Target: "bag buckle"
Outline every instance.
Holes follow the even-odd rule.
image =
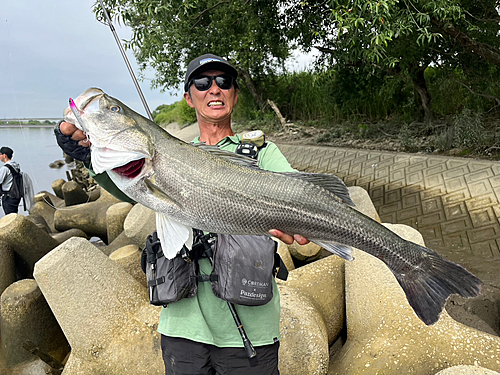
[[[183,246],[181,250],[180,249],[180,254],[182,258],[186,263],[191,264],[192,262],[192,260],[190,252],[188,248],[184,245]]]

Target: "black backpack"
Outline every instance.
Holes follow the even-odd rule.
[[[13,177],[13,182],[11,187],[9,191],[5,192],[4,192],[7,196],[12,198],[15,199],[21,199],[24,195],[23,179],[21,173],[19,172],[9,164],[5,164],[6,167],[10,170]]]

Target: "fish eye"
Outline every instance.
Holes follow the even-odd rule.
[[[111,106],[110,109],[112,112],[118,112],[122,109],[118,106],[114,105],[115,106]]]

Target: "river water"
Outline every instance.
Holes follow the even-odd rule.
[[[31,178],[33,183],[35,193],[45,190],[53,194],[51,186],[54,181],[61,178],[66,179],[66,171],[70,169],[66,165],[59,169],[50,169],[49,164],[57,160],[63,160],[63,155],[62,151],[58,146],[53,131],[53,126],[28,126],[25,125],[13,127],[5,126],[0,126],[0,147],[7,146],[14,150],[13,160],[19,163],[22,171],[27,172]],[[0,209],[0,217],[4,216],[3,209]],[[27,214],[20,207],[19,213]],[[0,162],[0,167],[4,164]]]

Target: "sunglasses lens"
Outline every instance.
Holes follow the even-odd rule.
[[[218,76],[199,76],[193,79],[192,82],[195,86],[198,91],[207,91],[211,86],[214,79],[218,87],[224,90],[228,90],[232,88],[233,84],[233,77],[227,74],[223,74]]]
[[[228,90],[232,87],[233,81],[233,80],[232,76],[226,74],[222,74],[224,75],[216,76],[215,79],[216,83],[219,87],[220,88],[224,90]]]
[[[204,91],[208,90],[211,86],[212,80],[211,78],[207,76],[202,76],[204,77],[200,77],[193,79],[193,84],[195,85],[196,89],[200,91]]]

